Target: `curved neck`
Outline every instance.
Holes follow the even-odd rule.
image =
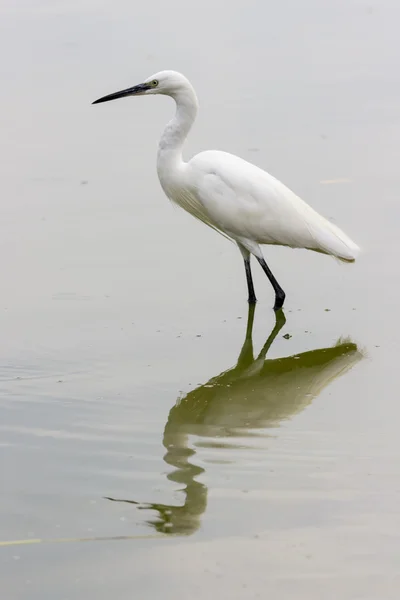
[[[172,96],[176,103],[176,112],[174,117],[166,126],[159,142],[157,161],[157,167],[159,174],[164,173],[183,163],[182,154],[183,145],[188,134],[197,115],[198,105],[197,97],[193,88],[188,86],[187,88],[178,92]]]

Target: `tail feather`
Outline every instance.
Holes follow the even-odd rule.
[[[344,262],[354,262],[360,252],[360,248],[341,230],[335,225],[325,219],[324,218],[320,228],[316,227],[315,224],[308,224],[309,230],[316,244],[315,250],[335,257]]]

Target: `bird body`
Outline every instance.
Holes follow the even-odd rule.
[[[219,151],[207,151],[199,153],[186,163],[182,157],[183,145],[196,117],[198,106],[196,94],[190,82],[182,75],[174,71],[162,71],[137,86],[100,98],[96,103],[133,95],[163,94],[171,96],[176,101],[176,113],[173,119],[168,123],[160,140],[157,158],[157,172],[163,190],[169,198],[196,218],[237,243],[245,262],[250,304],[256,301],[250,266],[250,255],[254,255],[261,265],[275,290],[275,309],[281,308],[285,298],[284,293],[264,260],[260,245],[279,245],[312,250],[333,256],[345,262],[353,262],[359,250],[358,246],[341,230],[319,214],[282,183],[262,169],[234,155]]]
[[[332,255],[344,261],[354,261],[358,248],[342,231],[319,214],[277,179],[261,169],[237,156],[225,152],[215,151],[207,151],[197,155],[187,163],[188,174],[187,183],[178,196],[170,198],[194,216],[201,215],[202,220],[241,244],[256,256],[262,257],[259,245],[280,245],[295,248],[304,248]]]

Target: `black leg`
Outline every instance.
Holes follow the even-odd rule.
[[[244,260],[246,275],[248,290],[248,295],[249,293],[248,300],[249,304],[255,304],[257,301],[255,294],[252,276],[250,262],[250,254],[248,257],[244,259]]]
[[[262,267],[275,291],[275,301],[274,310],[276,311],[282,308],[285,298],[285,293],[278,283],[268,266],[264,259],[263,258],[256,257]]]

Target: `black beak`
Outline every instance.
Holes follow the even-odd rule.
[[[135,95],[139,95],[143,94],[146,90],[151,89],[151,85],[143,83],[127,89],[114,93],[107,95],[96,100],[91,104],[96,104],[105,102],[125,97]]]

